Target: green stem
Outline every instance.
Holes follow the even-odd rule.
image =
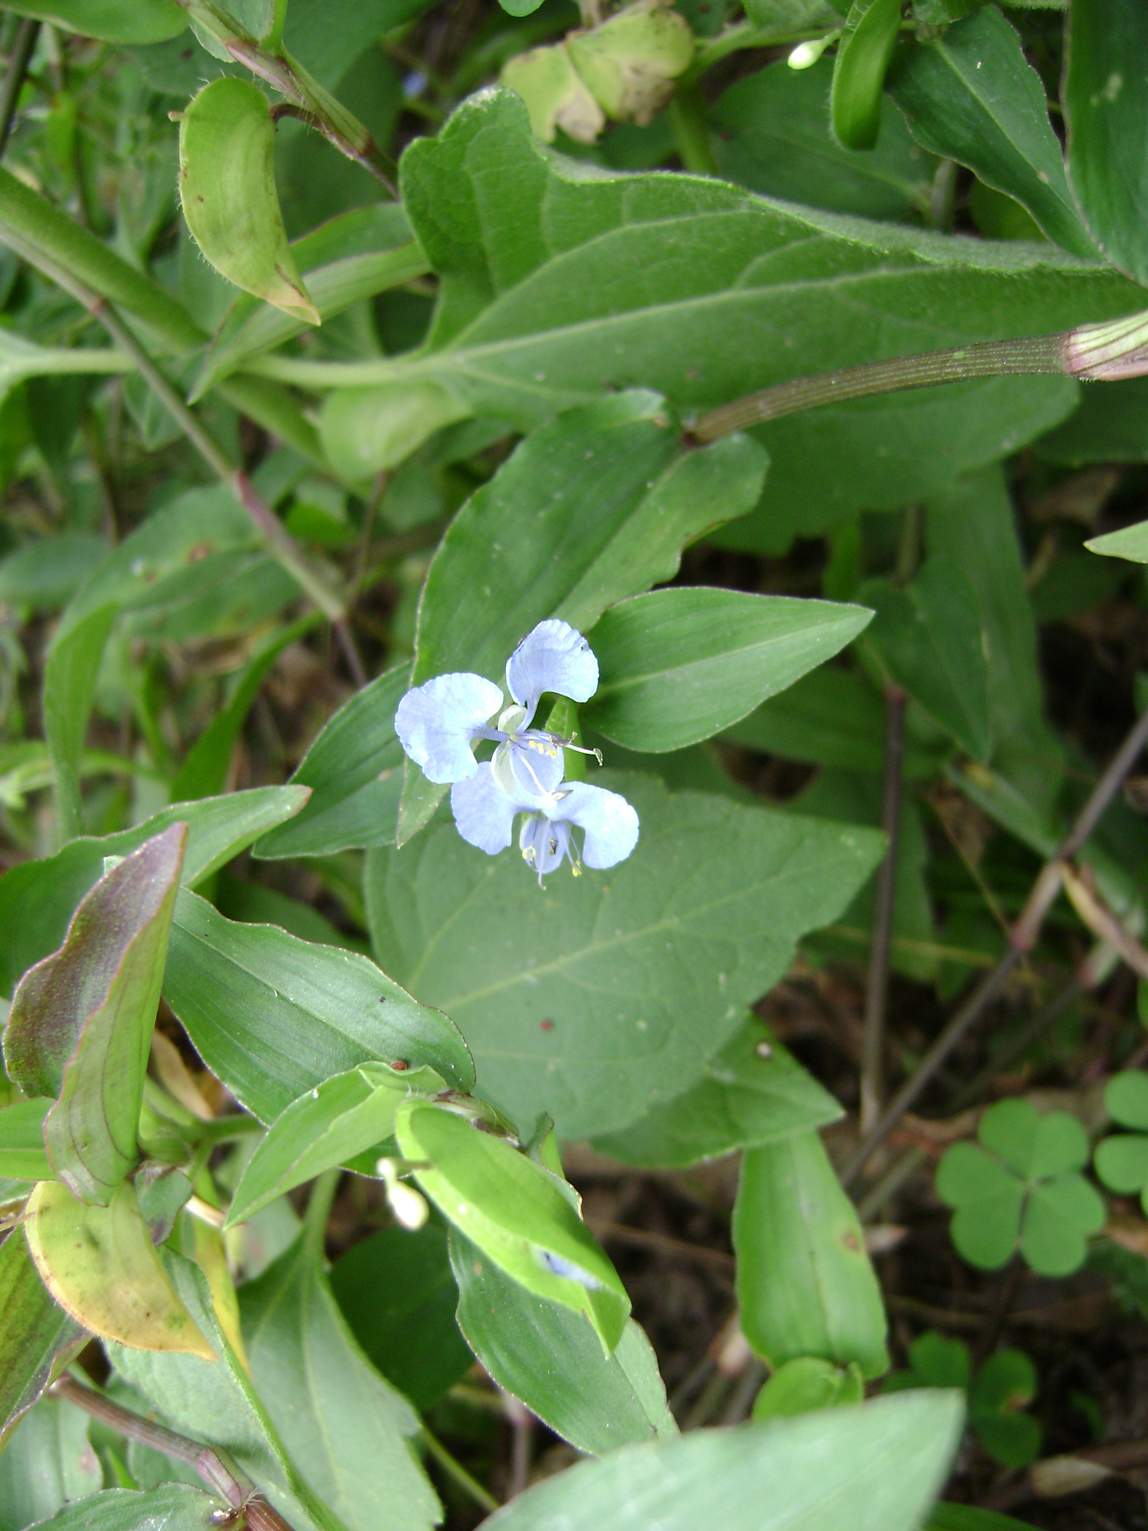
[[[234,466],[152,360],[148,352],[112,306],[86,287],[72,272],[15,237],[7,239],[14,250],[80,303],[103,327],[132,362],[193,447],[225,486],[231,489],[263,537],[271,554],[287,571],[328,619],[338,623],[343,617],[343,601],[307,563],[305,557],[284,526],[262,500],[245,474]]]
[[[851,399],[919,387],[992,376],[1071,373],[1065,354],[1066,334],[1059,334],[977,342],[961,347],[874,362],[794,379],[771,387],[706,412],[693,423],[691,435],[697,442],[706,443],[779,417]]]
[[[323,1260],[327,1223],[341,1174],[339,1169],[333,1168],[319,1175],[314,1181],[303,1219],[303,1245],[309,1259],[321,1264]]]
[[[672,129],[679,158],[685,170],[695,174],[718,175],[718,167],[713,155],[702,98],[697,89],[682,85],[676,91],[667,109],[667,118]]]
[[[419,1439],[430,1455],[455,1483],[481,1508],[488,1513],[493,1513],[499,1509],[499,1503],[442,1444],[424,1424],[419,1433]]]
[[[22,21],[18,29],[0,92],[0,156],[4,151],[11,133],[20,92],[41,25],[40,21],[29,18]]]
[[[268,52],[275,53],[281,49],[287,16],[288,0],[275,0],[273,17],[268,31],[261,40],[263,46]]]

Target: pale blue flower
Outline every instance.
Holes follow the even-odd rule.
[[[630,855],[638,839],[638,816],[621,795],[583,783],[564,781],[564,749],[576,747],[569,740],[531,726],[542,693],[551,692],[584,703],[598,687],[598,664],[585,638],[565,622],[552,618],[537,625],[515,650],[506,666],[506,682],[513,704],[503,708],[504,696],[496,684],[473,673],[441,675],[406,693],[396,710],[395,725],[402,747],[432,782],[452,784],[451,806],[460,834],[471,844],[493,856],[512,844],[514,817],[525,814],[518,838],[523,857],[541,879],[567,859],[577,875],[583,863],[597,869],[613,866]],[[489,739],[497,745],[491,760],[478,763],[472,750],[476,742]],[[570,834],[575,827],[583,832],[582,855]]]
[[[598,663],[585,638],[567,623],[551,618],[538,624],[515,650],[506,666],[506,683],[514,704],[503,709],[504,697],[498,685],[476,674],[464,672],[441,675],[404,694],[395,713],[395,728],[403,749],[433,783],[455,783],[471,776],[477,767],[472,747],[475,741],[488,738],[508,747],[502,755],[516,761],[512,774],[530,779],[530,768],[543,759],[558,760],[558,774],[551,788],[562,775],[561,739],[530,727],[542,692],[551,692],[582,703],[598,688]],[[498,727],[488,725],[498,713]]]

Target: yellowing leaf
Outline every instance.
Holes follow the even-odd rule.
[[[298,319],[318,326],[321,320],[300,277],[287,240],[275,184],[273,164],[274,130],[269,101],[255,85],[239,79],[219,78],[204,88],[191,100],[181,121],[179,182],[182,206],[188,228],[206,259],[227,280]]]
[[[61,1307],[85,1328],[102,1337],[144,1350],[187,1352],[214,1361],[214,1353],[172,1285],[153,1246],[130,1182],[121,1183],[107,1207],[85,1205],[57,1182],[40,1182],[28,1200],[24,1224],[29,1250],[41,1278]]]

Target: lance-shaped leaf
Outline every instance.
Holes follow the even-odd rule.
[[[53,1301],[33,1263],[25,1239],[15,1229],[0,1246],[0,1312],[4,1317],[0,1329],[0,1447],[17,1420],[33,1405],[73,1352],[87,1342],[87,1334]]]
[[[80,904],[61,948],[26,974],[16,990],[5,1033],[5,1058],[10,1075],[27,1095],[59,1095],[44,1121],[44,1143],[58,1175],[79,1197],[105,1205],[138,1160],[136,1137],[151,1035],[159,998],[171,916],[187,835],[187,824],[175,823],[107,872]]]
[[[667,1440],[625,1447],[597,1461],[584,1462],[531,1487],[485,1521],[485,1531],[534,1531],[561,1527],[563,1531],[650,1531],[695,1531],[700,1526],[719,1526],[725,1531],[871,1531],[916,1531],[938,1490],[960,1437],[964,1403],[957,1392],[923,1391],[913,1396],[877,1400],[861,1407],[826,1410],[797,1419],[756,1422],[733,1429],[698,1430]]]
[[[685,451],[666,401],[653,393],[633,392],[572,410],[531,434],[495,476],[466,502],[444,537],[432,563],[420,601],[412,685],[453,670],[473,671],[500,682],[509,653],[537,621],[556,616],[585,632],[612,603],[675,575],[683,547],[713,526],[747,512],[758,501],[766,468],[765,454],[746,437],[731,437],[703,450]],[[428,785],[419,770],[409,767],[399,814],[399,844],[428,820],[445,789]]]
[[[901,16],[901,0],[852,0],[836,55],[830,100],[832,128],[843,146],[854,149],[869,149],[875,144],[880,123],[880,109],[885,77],[897,37]]]
[[[204,1531],[205,1527],[229,1524],[229,1518],[216,1520],[216,1516],[228,1516],[227,1506],[217,1498],[189,1483],[166,1482],[144,1491],[117,1488],[104,1490],[67,1505],[49,1520],[37,1523],[37,1531]]]
[[[43,1282],[64,1311],[78,1323],[103,1338],[145,1350],[183,1352],[213,1360],[215,1354],[170,1281],[154,1247],[130,1181],[120,1184],[107,1206],[90,1206],[73,1197],[66,1187],[54,1182],[41,1182],[33,1192],[26,1206],[24,1227],[30,1253]]]
[[[399,1109],[394,1132],[403,1156],[415,1163],[415,1180],[449,1220],[492,1261],[529,1292],[586,1315],[608,1355],[621,1339],[631,1303],[615,1270],[581,1220],[574,1191],[563,1180],[512,1147],[506,1139],[482,1132],[458,1115],[434,1105],[411,1102]]]
[[[563,1305],[541,1298],[512,1279],[454,1227],[450,1235],[451,1267],[458,1285],[458,1323],[475,1354],[499,1386],[521,1400],[551,1428],[581,1451],[603,1454],[630,1442],[677,1434],[677,1426],[667,1406],[664,1386],[651,1345],[639,1325],[629,1319],[617,1347],[607,1356],[581,1317]]]
[[[1096,251],[1081,223],[1068,188],[1060,144],[1049,122],[1043,82],[1027,61],[1018,32],[994,6],[986,6],[942,31],[928,43],[912,42],[895,62],[890,78],[890,93],[905,115],[911,133],[924,148],[970,167],[983,183],[1008,195],[1025,207],[1045,233],[1072,252],[1089,257]]]
[[[74,840],[53,856],[16,865],[0,879],[0,929],[5,933],[0,948],[0,993],[10,993],[20,975],[61,943],[76,905],[102,874],[105,858],[126,856],[173,823],[187,823],[188,837],[181,877],[183,884],[194,888],[259,837],[293,816],[306,804],[310,793],[305,786],[288,785],[253,789],[170,806],[138,826],[104,837],[84,837]]]
[[[867,1379],[887,1370],[886,1325],[880,1290],[866,1252],[861,1226],[816,1133],[810,1132],[746,1152],[732,1227],[737,1260],[737,1288],[744,1332],[752,1347],[775,1368],[796,1357],[815,1356],[845,1366],[855,1363]]]
[[[104,1468],[92,1448],[89,1436],[92,1417],[59,1399],[46,1398],[24,1419],[0,1455],[0,1523],[7,1528],[38,1526],[70,1501],[82,1499],[101,1488]]]
[[[420,1004],[365,956],[303,940],[275,927],[247,925],[228,920],[198,896],[184,892],[178,899],[165,980],[165,995],[206,1063],[249,1111],[270,1122],[299,1097],[334,1075],[379,1058],[434,1068],[455,1087],[468,1090],[474,1083],[473,1063],[462,1037],[444,1014]]]
[[[5,7],[19,14],[44,20],[73,32],[107,42],[135,45],[144,45],[164,41],[177,35],[187,26],[186,11],[174,0],[15,0]]]
[[[249,81],[224,77],[211,82],[191,100],[181,120],[179,182],[182,207],[189,230],[208,262],[230,282],[295,318],[317,325],[321,320],[300,278],[286,235],[274,179],[274,128],[269,99]]]
[[[597,691],[582,713],[586,726],[631,749],[653,752],[673,751],[706,738],[744,717],[755,707],[840,651],[868,624],[872,614],[861,606],[716,589],[680,587],[643,594],[611,607],[590,634],[602,678]]]
[[[439,1503],[409,1444],[420,1428],[418,1417],[407,1401],[374,1369],[352,1336],[311,1248],[301,1239],[254,1282],[243,1286],[241,1303],[251,1374],[287,1452],[305,1473],[308,1482],[346,1531],[426,1531],[442,1517]]]
[[[1140,0],[1074,0],[1069,9],[1066,39],[1066,71],[1062,97],[1068,126],[1069,179],[1096,242],[1113,263],[1141,283],[1148,283],[1148,239],[1145,235],[1144,209],[1148,194],[1148,157],[1144,152],[1144,125],[1148,108],[1148,10]]]
[[[275,1121],[247,1163],[234,1194],[226,1225],[231,1226],[248,1218],[274,1198],[309,1179],[364,1152],[391,1135],[398,1106],[413,1092],[432,1094],[445,1087],[442,1077],[430,1068],[420,1068],[398,1071],[385,1063],[367,1063],[327,1079],[292,1103]]]

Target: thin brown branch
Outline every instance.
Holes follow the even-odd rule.
[[[906,694],[898,687],[890,685],[885,692],[886,720],[882,822],[887,841],[886,854],[878,875],[872,937],[866,987],[860,1082],[860,1122],[862,1133],[869,1131],[879,1116],[884,1093],[884,1065],[885,1025],[897,872],[898,836],[901,802]]]
[[[843,1184],[853,1186],[870,1157],[906,1113],[911,1108],[957,1046],[966,1037],[1003,990],[1022,957],[1035,945],[1045,918],[1062,885],[1065,869],[1083,846],[1148,740],[1148,710],[1139,718],[1089,796],[1059,848],[1039,871],[1024,907],[1010,931],[1008,948],[935,1040],[915,1070],[868,1133],[843,1172]]]
[[[101,1420],[126,1438],[135,1440],[169,1458],[190,1466],[208,1489],[222,1497],[231,1508],[242,1512],[247,1531],[292,1531],[290,1525],[255,1489],[251,1483],[233,1471],[215,1450],[123,1407],[65,1373],[52,1385],[48,1392]]]

